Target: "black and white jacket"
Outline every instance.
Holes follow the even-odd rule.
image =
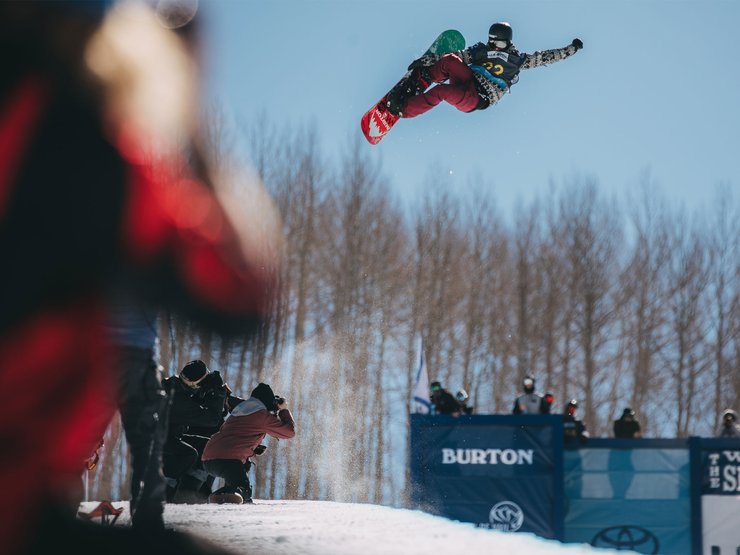
[[[479,43],[456,53],[472,69],[479,95],[481,99],[477,109],[484,109],[500,100],[510,87],[518,81],[520,71],[547,65],[566,59],[576,53],[578,49],[572,44],[562,48],[534,52],[530,54],[519,53],[513,45],[505,50],[492,49],[486,43]],[[486,71],[475,71],[478,67]]]

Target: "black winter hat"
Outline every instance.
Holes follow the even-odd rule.
[[[252,391],[251,396],[256,398],[259,400],[267,407],[268,411],[273,411],[277,409],[277,406],[274,393],[270,386],[264,383],[261,383]]]
[[[193,384],[197,383],[205,377],[209,373],[209,369],[203,361],[199,360],[193,360],[185,365],[180,372],[180,376],[185,381]]]

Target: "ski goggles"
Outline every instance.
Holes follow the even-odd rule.
[[[180,374],[180,379],[189,387],[193,389],[199,389],[201,382],[209,375],[206,372],[204,375],[196,380],[189,380],[184,374]]]
[[[504,49],[508,47],[509,45],[509,41],[504,40],[500,40],[492,38],[489,38],[489,44],[495,47],[500,49]]]

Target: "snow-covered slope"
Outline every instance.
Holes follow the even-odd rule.
[[[567,545],[541,539],[529,534],[509,534],[484,529],[415,511],[389,508],[374,505],[311,501],[278,501],[256,500],[254,505],[166,505],[165,520],[170,527],[200,535],[237,553],[259,553],[263,555],[407,555],[456,552],[531,555],[552,555],[602,553],[608,552],[585,545]],[[113,505],[127,507],[118,523],[126,524],[128,520],[128,503],[122,502]],[[83,503],[82,511],[93,510],[97,502]]]

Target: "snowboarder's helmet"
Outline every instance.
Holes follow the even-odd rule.
[[[460,389],[456,394],[456,399],[460,402],[465,402],[469,398],[468,394],[465,389]]]
[[[432,392],[441,391],[442,387],[440,382],[439,381],[435,381],[431,383],[430,388]]]
[[[510,45],[513,39],[513,32],[509,23],[505,22],[496,22],[489,29],[489,43],[499,48],[505,48]]]
[[[571,415],[575,413],[577,409],[578,403],[576,399],[571,399],[566,406],[566,414],[571,414]]]

